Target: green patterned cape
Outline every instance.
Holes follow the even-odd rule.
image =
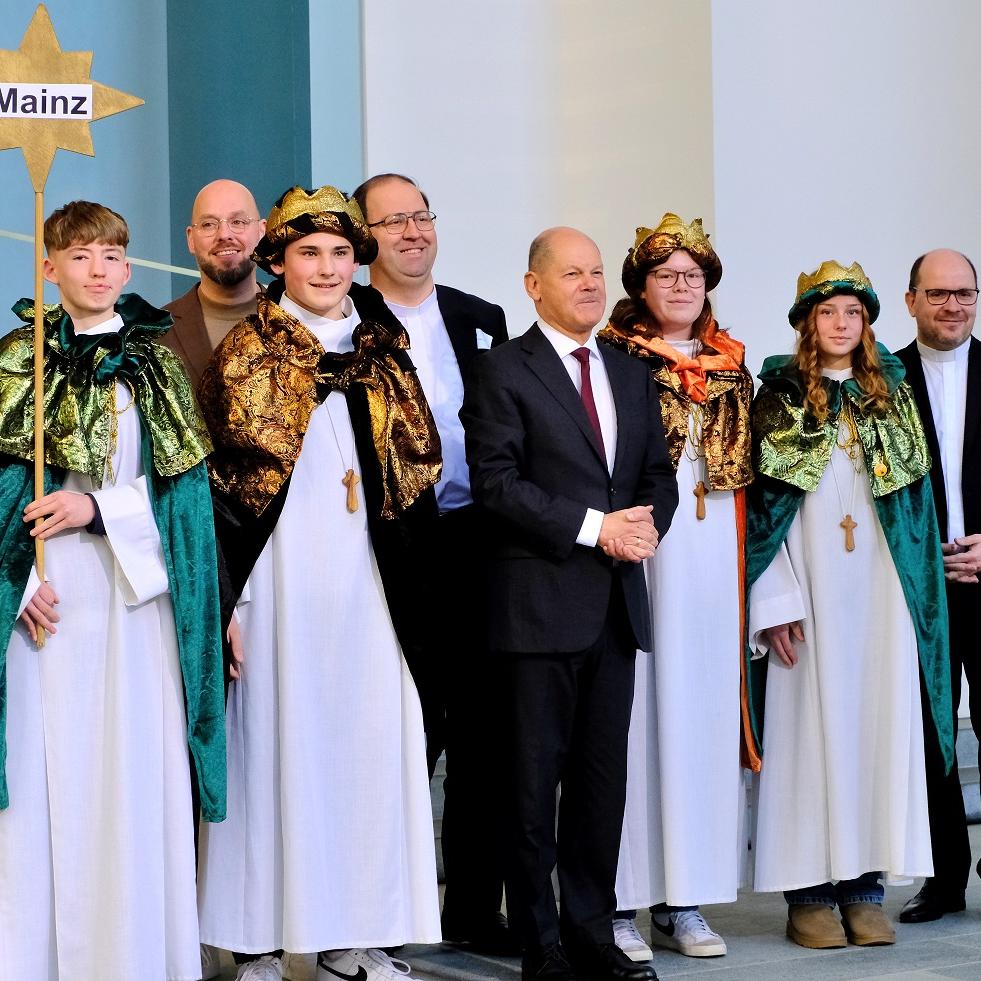
[[[224,690],[212,508],[205,458],[212,447],[179,358],[155,340],[170,327],[170,317],[133,294],[122,296],[116,306],[125,326],[118,332],[76,336],[70,318],[57,306],[45,307],[45,481],[47,492],[60,488],[67,470],[85,473],[101,484],[112,447],[111,416],[116,379],[130,386],[141,422],[143,464],[156,526],[159,530],[174,610],[185,693],[188,744],[197,770],[203,817],[214,822],[225,817],[225,775]],[[6,651],[33,562],[34,546],[21,514],[33,497],[33,336],[27,327],[0,338],[0,525],[0,809],[9,805],[6,777]],[[25,320],[33,320],[33,303],[24,299],[13,308]]]
[[[930,481],[924,478],[930,471],[930,458],[921,422],[901,361],[880,344],[877,351],[891,397],[887,410],[877,413],[864,406],[864,394],[854,378],[841,382],[825,379],[829,402],[829,415],[823,425],[803,409],[803,394],[799,374],[790,356],[768,357],[759,376],[762,384],[753,405],[754,467],[758,476],[748,492],[747,560],[747,596],[785,540],[806,493],[817,488],[837,442],[841,409],[847,404],[854,415],[876,511],[906,598],[916,635],[922,680],[929,698],[932,718],[948,770],[954,759],[954,737],[951,698],[946,597],[940,538]],[[767,658],[753,659],[748,644],[746,650],[753,735],[758,749],[762,750]]]

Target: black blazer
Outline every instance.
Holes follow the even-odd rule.
[[[474,500],[492,515],[489,648],[522,653],[577,652],[595,642],[606,620],[614,578],[620,579],[637,648],[651,650],[649,604],[642,565],[614,562],[599,549],[575,543],[588,507],[605,513],[639,504],[654,504],[654,521],[661,537],[667,532],[678,500],[676,478],[666,450],[659,399],[646,364],[606,345],[600,344],[616,408],[618,432],[613,475],[609,473],[578,392],[553,347],[535,323],[527,333],[477,358],[473,384],[467,390],[462,411]]]
[[[503,309],[476,296],[446,286],[436,285],[437,303],[457,360],[465,386],[466,385],[476,357],[480,350],[477,343],[477,330],[490,335],[492,346],[497,346],[508,340],[508,333]]]
[[[961,482],[966,535],[981,533],[981,342],[972,337],[969,342],[967,388]],[[912,389],[922,420],[933,463],[930,475],[941,534],[946,539],[948,513],[941,454],[919,350],[915,341],[896,353],[906,367],[906,380]]]

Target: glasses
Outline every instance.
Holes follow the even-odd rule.
[[[391,234],[395,235],[404,232],[410,218],[418,231],[427,231],[432,229],[436,215],[430,211],[422,210],[410,214],[402,213],[395,213],[387,216],[379,221],[367,224],[370,229],[381,225]]]
[[[961,306],[972,306],[977,303],[979,291],[977,288],[964,288],[955,290],[941,289],[926,289],[920,290],[916,287],[912,287],[911,292],[922,292],[930,305],[944,305],[952,295]]]
[[[686,283],[689,287],[696,288],[705,285],[705,272],[700,269],[691,269],[683,272],[669,269],[656,269],[651,274],[659,287],[667,289],[675,286],[680,276],[684,277]]]
[[[227,225],[230,232],[237,234],[245,232],[256,219],[247,217],[218,218],[207,218],[197,223],[193,223],[191,227],[197,229],[203,236],[208,237],[214,236],[219,230],[222,223]]]

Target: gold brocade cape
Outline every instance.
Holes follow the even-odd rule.
[[[753,478],[750,418],[753,382],[743,365],[743,345],[731,338],[713,321],[703,335],[703,352],[695,359],[684,358],[661,339],[625,333],[611,323],[598,334],[598,338],[636,357],[651,360],[652,377],[658,384],[667,445],[673,465],[677,470],[689,433],[689,421],[694,401],[701,406],[702,443],[711,490],[734,490],[749,485]]]
[[[790,356],[773,356],[765,361],[759,378],[764,382],[753,409],[753,428],[759,434],[756,467],[758,472],[808,492],[816,489],[825,471],[839,437],[839,419],[845,405],[851,410],[862,447],[868,478],[873,496],[880,498],[913,483],[929,473],[931,461],[921,420],[910,388],[903,378],[902,364],[880,344],[878,348],[881,366],[891,392],[887,407],[881,411],[872,411],[863,405],[864,395],[854,378],[843,381],[825,380],[829,401],[829,414],[822,424],[804,409],[798,373]]]
[[[363,389],[368,403],[372,442],[382,476],[381,518],[395,518],[438,481],[441,470],[441,448],[436,427],[407,350],[409,336],[374,289],[352,285],[351,297],[362,320],[353,333],[355,350],[348,354],[326,353],[314,334],[267,295],[258,299],[258,313],[242,320],[219,345],[201,380],[198,396],[216,448],[209,462],[214,487],[257,516],[262,515],[289,478],[299,456],[312,413],[332,390],[347,392],[354,385]]]
[[[45,408],[45,462],[49,465],[89,475],[98,485],[102,483],[113,448],[115,379],[130,387],[152,446],[154,467],[159,476],[175,476],[191,469],[211,452],[211,443],[179,357],[156,340],[172,323],[169,313],[154,308],[136,294],[123,294],[114,308],[124,322],[119,332],[76,335],[71,319],[59,305],[44,306],[45,334],[44,394]],[[0,452],[31,462],[34,457],[33,329],[26,327],[13,330],[0,341]],[[33,323],[34,301],[23,299],[13,309],[22,320]]]

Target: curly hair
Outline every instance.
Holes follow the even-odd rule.
[[[643,299],[627,296],[618,301],[611,312],[610,323],[622,331],[639,333],[649,337],[663,337],[662,331]],[[710,300],[706,297],[701,311],[692,326],[692,339],[701,340],[705,330],[715,320]]]
[[[816,304],[796,326],[800,334],[793,362],[799,373],[804,389],[804,408],[820,423],[826,422],[829,412],[827,391],[822,379],[816,320]],[[874,333],[870,325],[868,312],[863,303],[862,308],[863,328],[859,344],[853,351],[851,356],[853,376],[864,394],[862,406],[877,412],[883,410],[889,401],[889,390],[881,369]]]

